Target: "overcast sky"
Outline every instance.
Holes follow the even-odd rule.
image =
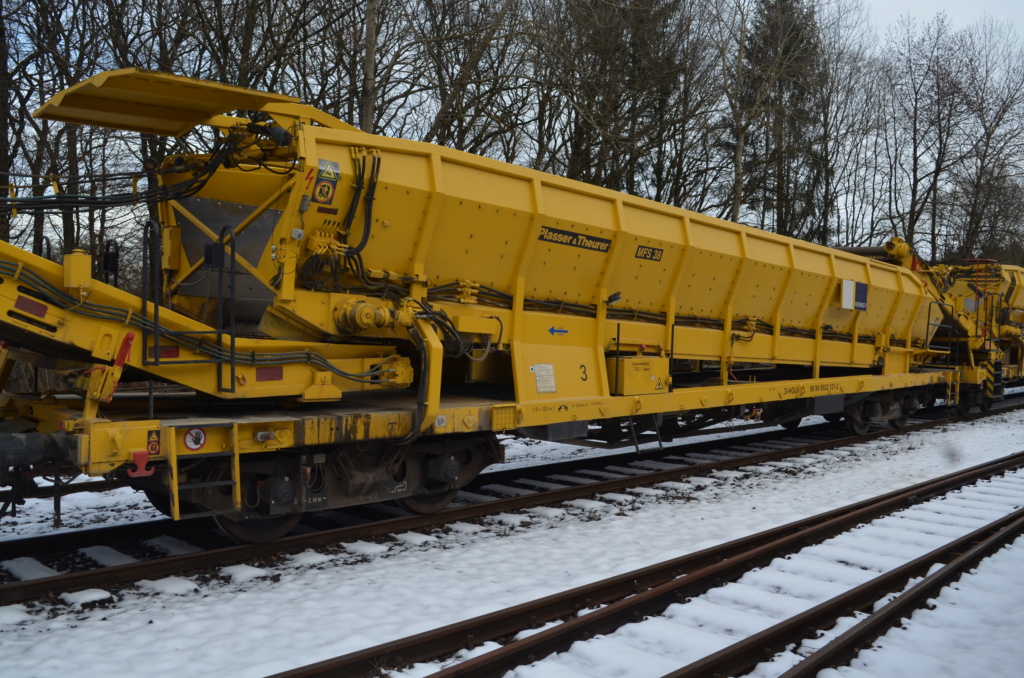
[[[872,19],[876,23],[880,33],[884,34],[886,28],[902,15],[909,14],[920,23],[926,22],[943,10],[957,29],[978,21],[985,13],[999,20],[1011,20],[1018,34],[1024,33],[1024,1],[1020,0],[865,0]]]

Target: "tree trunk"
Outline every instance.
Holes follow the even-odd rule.
[[[743,183],[744,179],[743,158],[746,134],[746,130],[741,126],[736,131],[736,146],[734,156],[734,166],[733,193],[732,203],[729,215],[729,220],[738,223],[743,199]]]
[[[376,75],[375,71],[377,46],[377,22],[378,0],[368,0],[366,9],[365,32],[365,51],[363,65],[363,76],[362,98],[360,112],[360,129],[369,133],[373,133],[375,113],[376,91],[375,83]]]

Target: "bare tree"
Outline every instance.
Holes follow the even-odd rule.
[[[963,150],[958,144],[958,133],[967,111],[959,80],[960,66],[948,20],[940,13],[919,32],[912,20],[905,17],[888,37],[889,46],[882,58],[881,74],[883,86],[879,104],[885,115],[882,137],[888,165],[886,175],[889,204],[885,218],[893,235],[899,235],[923,252],[938,253],[941,239],[938,198],[939,191],[949,172],[962,158]],[[922,226],[929,227],[922,236]]]
[[[1013,236],[1019,236],[1024,220],[1017,209],[1024,180],[1024,127],[1020,124],[1024,115],[1024,48],[1011,26],[988,19],[960,33],[956,42],[963,64],[959,76],[968,117],[961,129],[968,149],[963,161],[953,169],[946,203],[948,210],[948,240],[943,248],[946,257],[995,256]]]
[[[744,160],[744,196],[760,227],[787,235],[826,243],[828,231],[815,217],[815,197],[828,171],[821,158],[822,142],[820,124],[823,113],[816,105],[822,103],[816,95],[825,86],[819,29],[813,6],[803,0],[758,0],[744,52],[747,76],[742,95],[746,101],[760,101],[759,116],[749,119]]]
[[[784,105],[776,95],[781,82],[798,80],[806,66],[806,50],[798,44],[806,38],[804,32],[796,29],[799,24],[786,20],[787,12],[776,10],[779,0],[714,0],[715,10],[713,28],[714,51],[719,63],[719,76],[726,109],[721,125],[729,132],[725,144],[731,154],[732,179],[723,202],[723,215],[733,221],[740,221],[746,198],[745,189],[748,179],[749,137],[754,126],[763,122],[768,111]],[[761,25],[765,35],[773,34],[769,42],[759,46],[754,30],[756,17],[763,17]]]
[[[664,142],[668,130],[676,118],[671,103],[678,90],[682,70],[675,33],[678,2],[665,0],[641,0],[619,4],[595,0],[581,0],[538,8],[534,76],[539,79],[537,90],[542,95],[537,138],[545,143],[536,156],[543,161],[542,167],[572,178],[639,194],[646,194],[654,177],[650,170],[658,152],[668,151]],[[667,178],[663,173],[657,180],[663,187]]]
[[[17,84],[24,66],[24,56],[11,29],[14,15],[10,1],[0,0],[0,105],[3,109],[0,113],[0,131],[3,140],[0,144],[0,191],[8,196],[17,190],[16,161],[23,147],[23,136],[26,123],[26,111],[18,99],[18,89]],[[12,216],[9,211],[0,212],[0,240],[9,241],[11,237]]]
[[[877,242],[880,238],[871,227],[877,223],[880,206],[876,142],[879,129],[874,102],[878,85],[872,55],[874,39],[869,31],[865,7],[855,0],[840,0],[819,6],[818,18],[821,44],[819,58],[820,78],[812,91],[822,172],[813,197],[814,204],[811,231],[818,234],[821,241],[842,246],[852,246]]]
[[[199,49],[197,53],[198,63],[204,65],[204,76],[218,81],[251,88],[278,91],[282,89],[289,69],[295,61],[297,53],[311,46],[301,38],[310,38],[307,28],[316,18],[317,12],[324,10],[311,0],[293,0],[283,3],[270,3],[263,0],[235,0],[231,2],[216,0],[184,0],[183,8],[191,19]]]
[[[666,97],[658,99],[652,133],[655,148],[649,162],[648,196],[656,200],[700,211],[714,210],[720,192],[717,188],[729,170],[721,155],[717,138],[721,131],[715,124],[720,115],[720,89],[717,85],[717,64],[712,47],[710,6],[701,0],[682,0],[676,3],[665,34],[675,55],[678,78]]]

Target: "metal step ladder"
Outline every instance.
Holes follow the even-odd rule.
[[[240,457],[237,445],[237,424],[217,424],[215,425],[204,425],[204,429],[223,427],[231,427],[230,444],[231,449],[227,451],[178,453],[176,437],[173,433],[169,435],[168,458],[170,472],[171,517],[175,520],[223,515],[242,510],[242,501],[240,475]],[[232,488],[233,509],[201,511],[182,513],[180,498],[182,490],[187,490],[228,486]],[[212,458],[230,458],[231,477],[225,480],[190,482],[180,483],[181,474],[179,464],[182,460],[189,461]]]

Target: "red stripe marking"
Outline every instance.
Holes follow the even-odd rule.
[[[256,381],[277,381],[283,379],[283,366],[273,366],[269,367],[256,367]]]
[[[179,346],[173,345],[165,345],[159,347],[159,358],[178,358],[180,353]],[[156,347],[152,345],[149,349],[149,358],[155,358],[157,354]]]
[[[17,309],[36,316],[40,318],[44,318],[48,309],[46,305],[38,301],[32,299],[25,296],[19,295],[16,300],[14,306]]]

